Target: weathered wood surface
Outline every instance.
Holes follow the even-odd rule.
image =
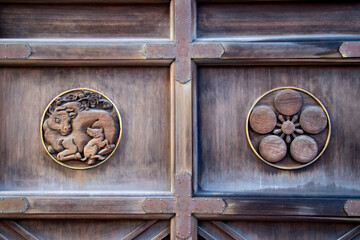
[[[298,240],[325,239],[352,239],[350,238],[342,238],[346,233],[354,228],[357,224],[349,223],[333,223],[311,222],[291,222],[281,221],[277,222],[251,221],[227,221],[223,222],[211,221],[199,221],[199,227],[204,230],[215,239],[242,239],[260,240],[263,239],[294,239]],[[221,228],[217,227],[217,223],[221,224]],[[212,239],[210,238],[205,238],[206,239]]]
[[[101,68],[93,67],[48,68],[44,67],[30,68],[2,68],[0,72],[1,77],[0,86],[3,91],[0,97],[0,104],[7,107],[0,108],[0,115],[2,116],[0,146],[1,157],[0,168],[0,191],[24,191],[32,194],[50,191],[57,192],[102,192],[106,194],[132,193],[137,194],[150,191],[161,192],[170,191],[170,165],[171,161],[170,132],[170,118],[171,106],[169,72],[167,67],[128,68],[122,67],[118,68],[110,67]],[[110,161],[98,168],[87,171],[76,171],[64,168],[53,161],[48,157],[41,144],[40,135],[40,124],[41,116],[47,105],[54,97],[66,90],[81,87],[86,87],[106,93],[119,109],[124,126],[122,140],[117,150]],[[14,134],[16,131],[22,134]]]
[[[357,174],[359,170],[356,153],[360,150],[356,133],[360,126],[356,121],[349,125],[349,119],[356,119],[360,105],[356,103],[360,81],[356,80],[360,69],[356,66],[336,66],[268,66],[250,67],[246,66],[236,67],[199,67],[199,77],[196,83],[197,92],[194,96],[197,105],[194,113],[197,123],[194,135],[198,134],[195,153],[197,157],[198,183],[199,192],[203,192],[202,196],[212,192],[218,196],[222,194],[230,196],[269,196],[273,195],[302,196],[357,196],[360,192]],[[332,135],[328,148],[320,158],[312,165],[302,170],[281,172],[261,162],[251,150],[247,142],[245,131],[245,120],[252,103],[262,94],[273,88],[281,86],[295,86],[308,90],[317,96],[327,108],[333,124]]]
[[[159,239],[169,239],[168,234],[162,232],[169,228],[169,221],[163,220],[149,220],[145,221],[137,219],[138,220],[85,220],[87,219],[67,220],[56,219],[43,221],[37,220],[0,221],[0,233],[5,239],[20,240],[27,239],[31,240],[42,239],[66,240],[79,239],[104,239],[108,240],[123,239],[135,239],[140,240]]]
[[[358,13],[360,4],[354,2],[336,3],[321,3],[299,2],[295,3],[278,2],[273,4],[265,3],[244,3],[234,4],[214,3],[210,4],[200,3],[198,6],[197,36],[201,38],[216,38],[229,39],[233,38],[246,41],[259,40],[264,41],[276,41],[283,39],[286,41],[316,38],[327,39],[354,39],[359,38],[358,30],[360,23],[360,18]]]
[[[170,38],[170,20],[168,4],[123,5],[67,5],[63,4],[55,5],[37,4],[33,5],[29,4],[2,4],[0,8],[1,12],[0,21],[0,38],[102,38],[106,37],[117,38],[123,37],[152,38]]]
[[[12,159],[0,162],[0,191],[7,196],[15,195],[28,196],[31,206],[26,214],[2,215],[2,218],[24,218],[16,222],[38,238],[55,239],[52,233],[62,232],[63,239],[98,238],[118,239],[126,236],[149,239],[175,238],[178,219],[171,214],[144,214],[142,207],[144,197],[170,197],[175,193],[174,173],[184,172],[193,173],[195,196],[226,197],[227,210],[222,214],[191,216],[192,238],[196,239],[198,234],[206,239],[249,237],[263,239],[262,233],[267,232],[270,239],[291,235],[294,226],[303,226],[297,236],[306,239],[350,236],[359,230],[353,230],[360,218],[347,218],[343,209],[347,197],[357,198],[360,193],[355,152],[359,152],[357,135],[358,123],[349,124],[349,119],[357,119],[358,108],[356,102],[359,86],[357,79],[359,58],[344,59],[338,51],[343,41],[359,40],[359,4],[354,1],[342,3],[325,2],[313,4],[308,1],[265,1],[227,0],[228,4],[211,1],[199,1],[181,0],[170,1],[156,0],[99,0],[52,1],[34,0],[30,4],[22,0],[15,0],[18,4],[5,0],[1,6],[0,42],[30,44],[33,52],[29,60],[0,60],[1,89],[0,103],[7,108],[0,108],[0,159]],[[281,173],[265,165],[252,154],[244,138],[245,115],[254,99],[269,89],[286,85],[295,85],[311,91],[326,104],[336,127],[330,148],[315,166],[299,171]],[[66,171],[46,157],[37,138],[41,112],[52,97],[65,90],[81,86],[97,89],[113,99],[122,114],[124,125],[124,136],[114,159],[97,169],[85,172]],[[202,46],[221,43],[225,51],[220,59],[207,59],[205,55],[197,56],[192,62],[189,55],[184,56],[184,49],[189,50],[193,39]],[[145,44],[178,44],[174,56],[153,59],[145,54]],[[221,223],[212,228],[198,227],[197,218],[217,220],[257,220],[250,223]],[[193,80],[185,84],[177,83],[175,67],[179,60],[186,64],[181,74]],[[263,223],[258,221],[286,221],[276,232],[267,229],[276,229],[276,223]],[[97,221],[88,219],[146,219],[153,222],[126,220]],[[270,198],[229,198],[239,196],[265,196]],[[25,218],[46,218],[55,221],[27,220]],[[19,236],[15,231],[6,229],[10,236]],[[248,231],[241,231],[246,224],[251,225]],[[76,218],[85,220],[67,220],[63,218]],[[324,223],[312,224],[331,220],[331,224]],[[156,218],[168,220],[155,222]],[[224,65],[219,68],[208,65]],[[6,237],[0,230],[0,238]],[[293,224],[288,221],[299,221]]]

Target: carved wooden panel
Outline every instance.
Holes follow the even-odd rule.
[[[331,126],[329,116],[325,107],[314,95],[302,89],[291,87],[285,87],[271,90],[261,96],[254,104],[251,108],[247,118],[246,129],[247,138],[251,148],[257,156],[267,164],[276,168],[289,170],[303,168],[315,162],[322,154],[325,151],[330,139]]]
[[[77,191],[84,192],[88,191],[105,192],[112,194],[123,191],[170,191],[170,123],[170,108],[171,104],[169,74],[169,69],[165,67],[139,67],[135,68],[115,67],[41,67],[24,68],[1,68],[0,88],[4,90],[0,98],[1,105],[7,105],[7,108],[0,108],[2,123],[0,129],[1,140],[0,149],[0,159],[8,159],[0,162],[0,190],[5,191]],[[118,148],[114,153],[110,160],[98,167],[84,172],[67,169],[52,161],[41,144],[40,129],[41,116],[49,103],[58,94],[67,90],[82,87],[95,89],[109,97],[121,111],[123,127],[122,139]],[[22,134],[13,134],[17,132]]]
[[[358,90],[360,86],[356,76],[360,73],[357,66],[262,66],[256,67],[241,66],[237,67],[203,67],[199,69],[199,76],[196,93],[197,105],[197,147],[198,181],[199,191],[205,193],[216,193],[236,195],[292,195],[296,196],[335,195],[339,196],[360,194],[359,180],[356,176],[359,169],[357,153],[360,149],[358,135],[354,134],[360,126],[356,121],[348,125],[349,119],[355,119],[359,116]],[[246,119],[253,102],[264,93],[274,88],[283,86],[295,86],[310,91],[322,101],[329,113],[332,124],[332,136],[327,149],[319,159],[313,164],[300,170],[286,172],[280,171],[261,162],[251,149],[246,138]]]

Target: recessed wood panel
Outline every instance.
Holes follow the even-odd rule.
[[[133,239],[142,240],[155,238],[158,239],[169,239],[168,233],[165,229],[169,229],[169,221],[164,221],[148,220],[146,221],[138,220],[62,220],[56,219],[58,220],[32,220],[0,221],[0,236],[6,237],[5,239],[21,240],[24,239],[41,239],[64,240],[70,240],[87,239],[100,240],[104,239],[108,240],[127,239]]]
[[[360,26],[360,3],[348,2],[337,3],[309,3],[304,2],[286,3],[282,2],[270,3],[214,4],[199,3],[198,8],[197,36],[201,38],[231,38],[243,38],[246,40],[272,40],[285,37],[289,39],[300,40],[303,38],[333,38],[331,39],[359,37],[358,30]]]
[[[0,69],[0,87],[2,91],[0,95],[0,115],[2,119],[0,126],[0,191],[29,191],[33,193],[45,191],[95,191],[113,193],[125,191],[168,191],[170,187],[170,109],[171,105],[169,71],[168,67],[35,67],[13,68]],[[105,94],[115,103],[122,117],[122,137],[119,145],[113,156],[105,163],[98,167],[88,170],[74,170],[63,167],[51,159],[47,154],[41,143],[40,134],[40,125],[41,117],[48,103],[59,94],[67,90],[82,87],[97,90]]]
[[[200,231],[198,231],[200,239],[208,239],[204,233],[205,232],[209,234],[216,239],[220,239],[224,240],[231,239],[271,240],[280,239],[305,240],[323,239],[334,240],[339,239],[357,226],[356,223],[323,222],[288,222],[278,221],[274,222],[254,221],[200,221],[199,224]],[[344,238],[347,239],[358,239],[355,234],[355,238]]]
[[[168,38],[170,33],[169,4],[148,4],[126,5],[74,5],[52,4],[48,5],[40,4],[4,4],[0,6],[0,38],[85,38],[89,37],[94,38]]]
[[[197,150],[198,176],[199,191],[208,194],[212,193],[253,196],[261,195],[334,196],[358,195],[360,191],[360,180],[358,176],[360,168],[358,152],[360,151],[360,137],[358,133],[360,128],[360,104],[359,97],[360,82],[358,78],[360,72],[360,68],[356,66],[272,66],[247,67],[203,67],[199,69],[199,78],[196,83],[197,91],[197,123],[194,134],[198,134]],[[269,90],[285,86],[292,86],[307,90],[319,98],[328,110],[332,126],[331,138],[328,147],[322,156],[313,164],[305,168],[297,170],[280,170],[267,165],[254,154],[247,141],[245,131],[246,117],[252,105],[257,98]]]

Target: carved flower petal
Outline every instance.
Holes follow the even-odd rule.
[[[270,107],[266,106],[260,106],[255,108],[252,112],[250,116],[250,125],[252,129],[256,132],[261,134],[265,134],[270,132],[275,128],[277,121],[275,112]]]
[[[274,101],[275,108],[282,114],[288,116],[293,115],[300,111],[302,107],[303,103],[301,95],[296,91],[291,89],[284,89],[286,90],[282,90],[275,96]]]
[[[300,121],[299,121],[301,126],[304,131],[312,134],[316,134],[319,133],[325,129],[327,125],[328,120],[326,115],[322,108],[317,106],[310,106],[303,110],[300,116]]]
[[[274,135],[270,135],[262,139],[259,146],[260,155],[266,160],[273,163],[277,162],[281,160],[286,156],[287,150],[287,146],[283,139],[279,137]]]

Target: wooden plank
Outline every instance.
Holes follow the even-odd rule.
[[[337,58],[341,59],[342,57],[339,52],[339,48],[342,42],[338,41],[332,41],[328,42],[279,42],[275,43],[271,42],[265,43],[252,43],[230,42],[221,42],[225,49],[225,52],[221,59],[249,59],[258,58],[267,59],[292,58],[301,59],[308,58],[306,59],[331,58]]]
[[[257,215],[212,215],[212,216],[201,214],[195,214],[195,217],[200,220],[217,220],[226,221],[230,220],[235,221],[237,220],[242,221],[266,221],[275,222],[279,221],[292,222],[296,221],[319,222],[351,222],[358,223],[360,222],[360,218],[339,217],[325,216],[321,217],[315,216],[303,216],[299,215],[295,216],[288,216],[272,215],[274,216],[266,215],[263,216]]]
[[[124,240],[131,240],[138,236],[139,235],[147,229],[157,222],[157,220],[151,220],[153,221],[148,221],[142,224],[132,231],[127,235],[123,238],[121,239]]]
[[[128,4],[108,5],[110,4],[96,5],[60,4],[56,5],[46,4],[2,4],[0,8],[1,9],[0,22],[0,34],[2,38],[125,38],[170,38],[169,4],[164,3],[162,4]]]
[[[0,233],[0,240],[10,240],[4,236]]]
[[[30,240],[40,240],[36,237],[31,233],[20,225],[13,221],[4,221],[2,222],[14,231],[25,239]]]
[[[320,199],[322,198],[314,199],[283,199],[279,198],[273,199],[248,199],[224,198],[227,206],[223,214],[228,215],[268,215],[277,216],[281,215],[304,216],[314,216],[343,217],[347,216],[343,209],[346,200],[342,199]]]
[[[202,227],[198,226],[198,234],[206,240],[218,240],[214,237],[204,229]]]
[[[360,225],[358,225],[358,226],[354,228],[338,239],[339,240],[349,240],[353,239],[360,234]]]
[[[92,59],[90,60],[105,59],[109,60],[118,59],[116,60],[123,59],[129,60],[140,59],[145,59],[142,51],[144,44],[138,43],[133,44],[127,43],[118,44],[110,43],[103,43],[93,44],[89,43],[77,44],[66,44],[50,43],[50,44],[35,42],[34,43],[30,42],[31,49],[32,53],[29,59],[34,59],[38,60],[43,59],[51,60],[56,59],[77,59],[81,60]]]
[[[151,239],[153,240],[161,240],[168,236],[170,233],[170,227],[168,227],[166,228],[160,232],[155,236]]]
[[[198,9],[197,36],[201,38],[217,38],[221,37],[232,38],[240,38],[251,41],[255,39],[275,41],[283,38],[287,41],[292,38],[295,39],[314,39],[316,38],[324,40],[335,39],[354,39],[359,37],[357,30],[360,24],[359,4],[354,2],[328,3],[313,3],[297,1],[291,3],[283,2],[263,3],[246,3],[228,4],[218,3],[214,4],[210,3],[202,3],[198,4]]]
[[[74,216],[78,215],[82,218],[81,216],[90,215],[94,217],[102,216],[131,215],[144,215],[142,204],[145,198],[141,197],[91,197],[93,198],[85,197],[60,197],[29,197],[27,198],[30,204],[28,211],[24,214],[1,214],[0,218],[17,217],[17,218],[42,217],[40,216],[51,217],[50,215],[58,216]],[[169,218],[170,214],[164,215],[162,217]],[[147,217],[151,217],[151,213],[150,215]]]
[[[220,221],[212,221],[212,222],[215,226],[219,228],[224,232],[236,240],[247,240],[244,238],[239,234],[231,228],[231,227]]]

